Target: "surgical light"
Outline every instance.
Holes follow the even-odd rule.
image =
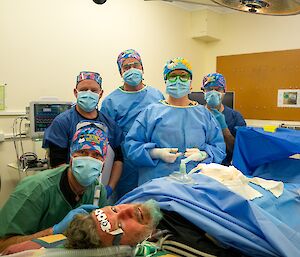
[[[286,0],[282,1],[278,0],[211,0],[214,2],[226,7],[237,10],[247,12],[259,14],[279,16],[294,15],[300,13],[300,0]]]
[[[258,14],[280,16],[295,15],[300,13],[300,0],[210,0],[212,1],[206,0],[157,0],[156,1],[173,2],[184,3],[192,5],[207,6],[211,8],[225,7],[240,11]],[[155,1],[155,0],[143,0],[146,1]]]
[[[107,1],[105,0],[93,0],[94,3],[99,4],[103,4]]]

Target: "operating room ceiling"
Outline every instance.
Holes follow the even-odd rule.
[[[186,0],[181,1],[163,0],[143,0],[146,1],[158,1],[167,3],[184,9],[192,11],[204,9],[214,9],[215,11],[219,11],[223,12],[230,11],[230,9],[224,7],[218,4],[213,2],[210,0]]]
[[[226,10],[236,10],[256,14],[279,16],[295,15],[300,13],[300,0],[143,0],[146,1],[159,1],[171,3],[180,7],[191,10],[202,9],[214,9],[217,11],[226,12]]]

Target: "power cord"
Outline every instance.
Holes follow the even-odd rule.
[[[26,119],[27,120],[29,119],[25,116],[21,116],[14,119],[12,128],[13,130],[13,137],[12,137],[15,150],[18,163],[18,168],[20,164],[19,161],[20,157],[19,148],[17,142],[19,140],[20,140],[21,150],[21,155],[25,154],[24,153],[22,138],[22,136],[26,135],[26,133],[22,133],[21,129],[22,127],[22,121]],[[20,119],[19,130],[20,131],[17,131],[18,127],[18,122]]]
[[[23,169],[27,170],[28,168],[32,168],[36,167],[38,160],[38,158],[36,154],[32,152],[27,152],[23,154],[22,154],[19,159],[20,164],[22,169],[25,170]]]
[[[28,120],[28,116],[21,116],[16,118],[15,118],[13,122],[13,142],[16,154],[18,166],[19,171],[27,172],[27,169],[34,168],[39,168],[42,170],[48,167],[48,162],[47,158],[42,159],[38,159],[38,156],[33,152],[24,152],[23,141],[23,137],[26,136],[26,132],[22,132],[22,124],[24,120]]]

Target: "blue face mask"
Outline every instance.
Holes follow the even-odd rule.
[[[178,79],[174,82],[170,82],[168,79],[166,82],[166,93],[175,98],[180,98],[189,94],[190,92],[190,87],[191,81],[189,80],[185,82],[183,82]]]
[[[141,83],[143,74],[141,70],[140,69],[132,68],[123,73],[123,78],[125,83],[129,85],[134,87],[140,84]]]
[[[79,156],[81,157],[76,157],[72,159],[72,172],[78,183],[83,186],[86,187],[90,185],[97,180],[100,175],[102,171],[103,166],[103,162],[94,158],[87,156]]]
[[[214,90],[207,92],[204,93],[204,99],[205,99],[208,106],[211,107],[216,107],[221,103],[222,93],[218,92]]]
[[[77,103],[78,105],[83,111],[88,112],[92,112],[96,107],[98,103],[99,99],[99,94],[92,92],[89,90],[87,91],[78,91],[77,98]]]

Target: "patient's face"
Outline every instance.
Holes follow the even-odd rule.
[[[111,227],[110,231],[113,231],[119,228],[123,229],[123,234],[121,238],[120,244],[125,245],[134,245],[148,237],[151,233],[154,228],[153,221],[150,208],[143,204],[121,204],[123,205],[111,206],[107,206],[102,209],[110,223]],[[111,246],[113,243],[114,236],[110,234],[103,231],[98,231],[101,233],[100,237],[102,242],[104,246]]]

